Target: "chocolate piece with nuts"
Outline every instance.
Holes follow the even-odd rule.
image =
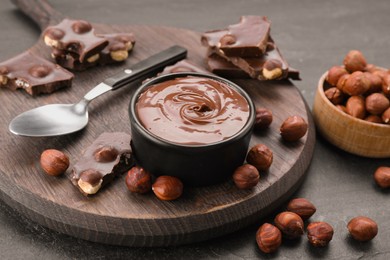
[[[107,46],[108,42],[106,39],[99,37],[95,35],[94,30],[91,24],[87,22],[82,20],[77,20],[65,19],[56,25],[48,27],[43,33],[43,39],[45,44],[55,49],[61,50],[66,52],[66,54],[70,54],[77,55],[79,61],[82,63],[86,60],[97,54],[101,51]]]
[[[230,25],[224,33],[220,38],[218,44],[219,49],[227,56],[253,57],[257,57],[262,56],[265,52],[267,45],[270,29],[271,22],[266,17],[256,16],[242,16],[238,24]]]
[[[33,54],[29,51],[26,51],[4,62],[0,63],[0,87],[6,87],[12,90],[15,90],[21,88],[31,95],[37,95],[43,93],[51,93],[61,88],[70,87],[74,76],[72,73],[53,63]]]
[[[71,176],[72,183],[85,195],[91,195],[96,193],[103,187],[112,181],[117,176],[129,170],[134,164],[130,143],[131,138],[128,134],[120,132],[115,132],[113,133],[103,133],[87,148],[78,162],[74,166]]]
[[[103,34],[98,36],[103,38],[108,41],[108,45],[100,52],[90,57],[82,62],[80,62],[77,54],[71,53],[64,50],[54,49],[52,51],[52,56],[59,65],[66,68],[77,71],[82,71],[95,66],[100,65],[104,65],[122,62],[128,58],[129,52],[131,52],[135,44],[135,39],[134,34],[130,33],[116,33],[114,34]]]

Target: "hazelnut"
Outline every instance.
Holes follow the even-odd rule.
[[[276,251],[279,247],[281,245],[282,239],[281,231],[276,227],[273,225],[268,223],[264,223],[258,230],[256,234],[256,241],[259,248],[262,252],[267,253],[271,253]]]
[[[89,195],[96,194],[101,187],[103,182],[102,174],[99,172],[93,169],[89,169],[84,171],[80,174],[80,177],[77,183],[80,189],[85,193]]]
[[[90,63],[96,62],[100,57],[100,54],[98,53],[96,54],[95,54],[87,58],[87,62]]]
[[[363,72],[359,71],[356,71],[351,74],[346,81],[342,89],[341,89],[344,93],[352,96],[355,95],[361,95],[368,91],[370,88],[370,81]]]
[[[389,108],[385,110],[381,116],[381,118],[383,122],[383,123],[388,124],[390,124],[390,108]]]
[[[346,82],[349,78],[352,75],[350,74],[345,74],[341,76],[337,82],[336,87],[342,91],[343,91],[344,85],[345,87]]]
[[[381,69],[379,69],[374,71],[371,73],[378,76],[383,79],[381,80],[385,80],[384,79],[388,74],[385,70]]]
[[[371,73],[379,69],[378,67],[377,67],[373,64],[367,64],[365,68],[364,69],[365,72],[369,72]]]
[[[324,93],[327,98],[334,104],[337,105],[342,103],[344,99],[344,95],[342,91],[335,87],[333,87],[328,89],[327,89]]]
[[[310,243],[312,245],[315,247],[325,247],[332,239],[334,231],[333,230],[332,226],[325,222],[311,222],[307,227],[307,236]]]
[[[302,219],[298,214],[291,212],[285,211],[287,212],[282,212],[277,215],[274,220],[275,224],[285,236],[286,238],[293,239],[300,237],[304,232],[304,224]]]
[[[385,167],[384,166],[377,168],[377,169],[374,174],[374,179],[377,185],[381,187],[382,188],[390,188],[390,167]]]
[[[265,108],[258,108],[256,109],[256,113],[255,126],[254,124],[255,129],[260,130],[262,130],[268,128],[270,124],[271,124],[273,120],[273,116],[271,111]]]
[[[233,176],[233,180],[236,186],[240,189],[250,189],[257,185],[259,181],[260,176],[258,171],[254,166],[249,164],[246,164],[239,167],[234,171]]]
[[[336,108],[345,113],[347,113],[347,110],[345,106],[343,105],[336,105]]]
[[[365,118],[363,119],[366,121],[373,123],[383,123],[383,122],[380,116],[376,115],[370,115]]]
[[[273,161],[273,154],[272,152],[266,145],[262,144],[257,144],[250,149],[247,155],[246,160],[249,164],[253,165],[258,171],[265,171],[269,169]]]
[[[118,50],[114,51],[111,51],[110,54],[111,58],[115,61],[120,62],[126,60],[128,57],[128,51],[126,50]]]
[[[52,70],[48,67],[43,65],[33,65],[29,70],[29,74],[34,77],[37,78],[43,78],[48,75],[51,71]]]
[[[69,157],[62,152],[58,150],[54,149],[48,149],[44,151],[43,151],[40,157],[40,164],[43,170],[49,175],[54,176],[58,176],[62,174],[66,171],[69,166]]]
[[[164,200],[168,201],[170,200],[174,200],[178,198],[182,195],[183,189],[183,185],[181,181],[177,178],[172,176],[159,176],[155,181],[152,186],[152,189],[154,193],[160,200]]]
[[[362,241],[367,241],[371,240],[377,235],[378,231],[378,226],[376,222],[371,219],[367,217],[362,216],[358,216],[350,220],[347,226],[348,230],[350,234],[355,240]]]
[[[82,20],[78,20],[73,23],[72,26],[71,25],[73,31],[78,34],[83,34],[88,32],[92,30],[92,26],[89,22]]]
[[[148,192],[151,191],[152,187],[152,178],[150,173],[148,172],[143,168],[138,166],[133,166],[127,173],[125,181],[127,186],[128,190],[134,193],[138,193],[143,194]]]
[[[374,115],[379,115],[383,113],[390,105],[390,101],[386,98],[386,96],[381,93],[374,93],[366,97],[365,104],[366,111]]]
[[[365,108],[365,102],[363,97],[359,96],[353,96],[349,98],[346,103],[346,109],[348,114],[354,117],[362,119],[364,118],[366,113]]]
[[[327,75],[326,80],[330,85],[335,86],[336,86],[339,79],[344,75],[348,74],[347,70],[344,67],[340,66],[333,66],[328,70],[328,74]]]
[[[363,71],[367,65],[366,59],[365,58],[361,52],[357,50],[352,50],[348,52],[348,53],[345,57],[343,63],[347,71],[352,72],[350,73],[357,71]]]
[[[381,91],[382,87],[382,78],[376,74],[371,73],[367,72],[364,73],[366,77],[369,81],[370,83],[370,87],[366,93],[372,93]]]
[[[283,122],[280,128],[280,133],[283,139],[290,142],[296,141],[303,137],[306,133],[308,128],[308,124],[306,122],[302,117],[298,116],[290,116]]]
[[[222,47],[232,45],[235,43],[236,43],[236,39],[234,35],[228,34],[225,35],[220,38],[219,44],[220,42],[220,47]]]
[[[382,83],[382,92],[388,97],[390,97],[390,74],[386,74],[383,78]]]
[[[64,37],[65,33],[63,30],[56,28],[48,28],[44,33],[44,43],[48,46],[55,48],[61,49],[62,46],[61,45],[60,40]]]
[[[282,76],[283,74],[281,61],[275,59],[271,59],[269,60],[268,60],[264,63],[262,73],[265,79],[270,80],[276,79]]]
[[[304,198],[297,198],[290,201],[287,206],[287,210],[291,212],[293,212],[297,214],[304,220],[308,219],[309,218],[316,212],[316,208],[311,202]]]
[[[95,161],[100,162],[107,163],[105,162],[110,162],[114,161],[117,157],[118,156],[118,152],[114,147],[108,146],[104,146],[99,148],[94,152],[94,157]]]

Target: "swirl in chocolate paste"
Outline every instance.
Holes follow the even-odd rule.
[[[136,106],[136,113],[141,123],[148,131],[161,138],[175,143],[182,144],[198,145],[214,143],[231,137],[243,128],[249,117],[249,107],[248,103],[244,97],[226,84],[216,80],[200,77],[189,76],[178,78],[160,83],[151,86],[139,96]]]

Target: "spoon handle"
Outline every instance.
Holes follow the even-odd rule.
[[[104,80],[103,83],[109,86],[114,90],[126,85],[131,82],[145,78],[152,73],[156,73],[161,70],[166,66],[171,65],[185,58],[187,54],[187,50],[181,46],[175,45],[148,58],[139,62],[131,67],[122,71],[117,74],[110,77]]]

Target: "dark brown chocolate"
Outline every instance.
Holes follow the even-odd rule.
[[[53,48],[64,51],[68,54],[73,53],[71,54],[77,55],[78,60],[82,63],[86,60],[90,59],[94,59],[93,56],[97,54],[101,51],[108,45],[108,41],[106,39],[99,37],[95,35],[94,30],[91,24],[85,21],[81,20],[75,20],[65,19],[58,24],[54,26],[49,27],[44,31],[43,36],[45,44]]]
[[[134,160],[132,155],[132,151],[130,146],[131,136],[128,134],[120,132],[114,132],[112,133],[103,133],[86,149],[81,157],[74,167],[70,177],[73,184],[78,187],[82,194],[88,196],[96,193],[103,187],[110,183],[114,178],[130,169],[134,164]]]
[[[224,58],[215,53],[212,53],[207,57],[207,61],[208,69],[213,73],[222,77],[229,78],[250,78],[250,77],[247,73],[231,63]]]
[[[227,56],[252,57],[257,57],[261,56],[265,53],[269,36],[271,22],[265,17],[257,16],[242,16],[238,24],[231,25],[225,30],[223,35],[218,39],[217,47]]]
[[[51,93],[61,88],[70,87],[74,76],[72,73],[64,69],[58,65],[33,54],[29,51],[26,51],[4,62],[0,63],[0,86],[15,90],[21,88],[31,95],[35,95],[43,93]]]
[[[72,53],[67,53],[66,51],[57,49],[53,49],[52,56],[58,64],[65,68],[76,71],[82,71],[95,66],[100,65],[105,65],[122,62],[128,58],[128,53],[131,52],[135,44],[135,39],[134,34],[130,33],[116,33],[112,34],[102,34],[97,36],[104,38],[108,41],[108,45],[99,53],[91,59],[86,60],[81,63],[77,55]]]

